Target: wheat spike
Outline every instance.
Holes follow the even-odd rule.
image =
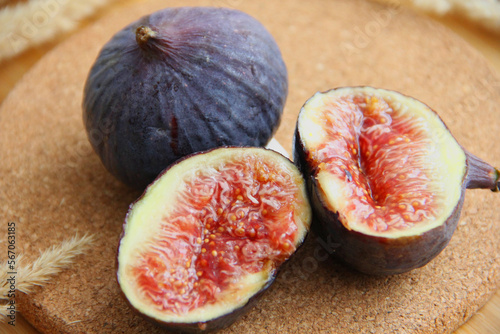
[[[428,12],[440,15],[455,14],[459,15],[477,24],[496,32],[500,32],[500,2],[493,0],[477,0],[473,1],[467,0],[412,0],[412,5],[425,11]]]
[[[75,257],[83,253],[93,240],[93,236],[85,235],[82,237],[74,236],[71,240],[65,241],[59,246],[53,246],[41,254],[39,258],[32,263],[25,266],[21,265],[17,276],[18,283],[16,287],[19,291],[26,293],[30,293],[34,287],[38,285],[41,286],[51,278],[73,263]]]
[[[415,9],[429,14],[441,16],[450,15],[456,15],[493,32],[500,33],[500,2],[496,0],[417,0],[374,0],[383,3],[390,3],[393,5],[399,5],[404,4]]]
[[[0,61],[20,53],[31,47],[54,39],[56,36],[74,29],[82,19],[94,13],[97,9],[114,0],[30,0],[29,1],[17,3],[13,5],[4,7],[0,12],[0,27],[2,27],[0,34]]]
[[[83,254],[88,247],[94,242],[94,236],[85,234],[82,238],[76,235],[70,239],[62,242],[60,245],[53,246],[43,252],[34,262],[25,264],[25,258],[21,253],[16,260],[16,290],[29,294],[35,286],[41,286],[50,281],[51,278],[70,266],[78,255]],[[7,262],[2,262],[0,270],[0,301],[5,302],[0,304],[0,321],[5,321],[6,310],[5,303],[8,299],[9,286],[7,282],[8,275]]]

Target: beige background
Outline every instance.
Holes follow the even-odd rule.
[[[35,49],[30,52],[21,55],[9,61],[0,64],[0,102],[23,74],[39,59],[54,46],[55,46],[68,36],[64,36],[53,43]],[[500,72],[500,44],[498,36],[494,36],[479,30],[472,26],[465,24],[456,18],[450,18],[441,21],[457,32],[476,48],[482,52],[496,69]],[[475,316],[457,332],[462,333],[496,333],[500,328],[500,293],[497,293],[489,303]],[[117,7],[121,7],[131,3],[142,2],[137,0],[135,1],[123,1],[108,7],[103,10],[96,16],[88,20],[87,24],[91,23],[98,18],[114,11]],[[12,333],[29,333],[36,332],[32,329],[19,317],[17,321],[16,331]],[[0,325],[0,332],[11,333],[13,329],[8,326]]]

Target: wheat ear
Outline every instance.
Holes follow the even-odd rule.
[[[75,28],[81,20],[93,14],[97,9],[114,0],[32,0],[4,7],[0,12],[0,27],[2,27],[0,34],[0,61],[6,59],[22,52],[33,46],[38,45],[53,39],[58,35],[71,30]]]
[[[389,3],[393,5],[399,5],[404,4],[417,10],[428,14],[441,16],[452,15],[456,15],[492,32],[500,33],[500,2],[497,0],[436,0],[371,0],[384,3]]]
[[[16,260],[16,290],[26,293],[30,293],[35,286],[41,286],[50,281],[51,278],[70,266],[78,255],[83,254],[94,241],[94,236],[85,234],[82,238],[77,235],[68,240],[64,241],[59,245],[51,247],[43,252],[34,262],[25,264],[25,258],[21,253]],[[10,288],[7,283],[8,274],[7,263],[3,262],[0,269],[0,301],[7,301]],[[5,305],[0,304],[0,321],[5,321],[6,312]]]

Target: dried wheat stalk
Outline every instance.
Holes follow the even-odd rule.
[[[410,0],[375,0],[379,2],[395,4],[403,4],[414,8],[420,11],[430,14],[442,16],[449,15],[457,15],[469,21],[493,32],[500,33],[500,1],[496,0]]]
[[[427,11],[435,13],[439,15],[456,14],[461,16],[486,28],[496,32],[500,32],[500,2],[497,0],[476,0],[472,1],[468,0],[441,0],[437,1],[425,0],[413,0],[414,6],[417,6]]]
[[[16,290],[26,293],[30,293],[35,286],[41,286],[50,281],[50,279],[74,263],[74,259],[79,255],[84,253],[94,240],[94,236],[86,234],[82,237],[75,236],[57,246],[53,246],[42,253],[34,262],[25,264],[25,258],[21,253],[16,260]],[[9,291],[9,287],[6,281],[8,277],[7,262],[2,262],[0,269],[0,301],[8,301],[7,295]],[[0,321],[5,321],[6,312],[5,305],[0,304]]]
[[[97,9],[114,0],[28,0],[30,1],[17,3],[3,7],[0,11],[0,49],[0,61],[13,56],[33,46],[38,45],[51,40],[58,36],[75,28],[82,19],[94,13]],[[4,4],[4,0],[0,0]]]

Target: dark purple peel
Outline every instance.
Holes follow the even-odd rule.
[[[467,175],[465,183],[467,189],[489,189],[495,192],[500,191],[500,171],[476,156],[465,150],[467,158],[468,168]]]
[[[288,75],[280,50],[274,39],[261,23],[243,12],[226,8],[204,7],[165,8],[142,18],[121,30],[104,46],[90,71],[85,85],[83,103],[83,119],[89,140],[107,170],[124,183],[142,190],[167,166],[183,156],[221,146],[265,146],[279,126],[288,91]]]

